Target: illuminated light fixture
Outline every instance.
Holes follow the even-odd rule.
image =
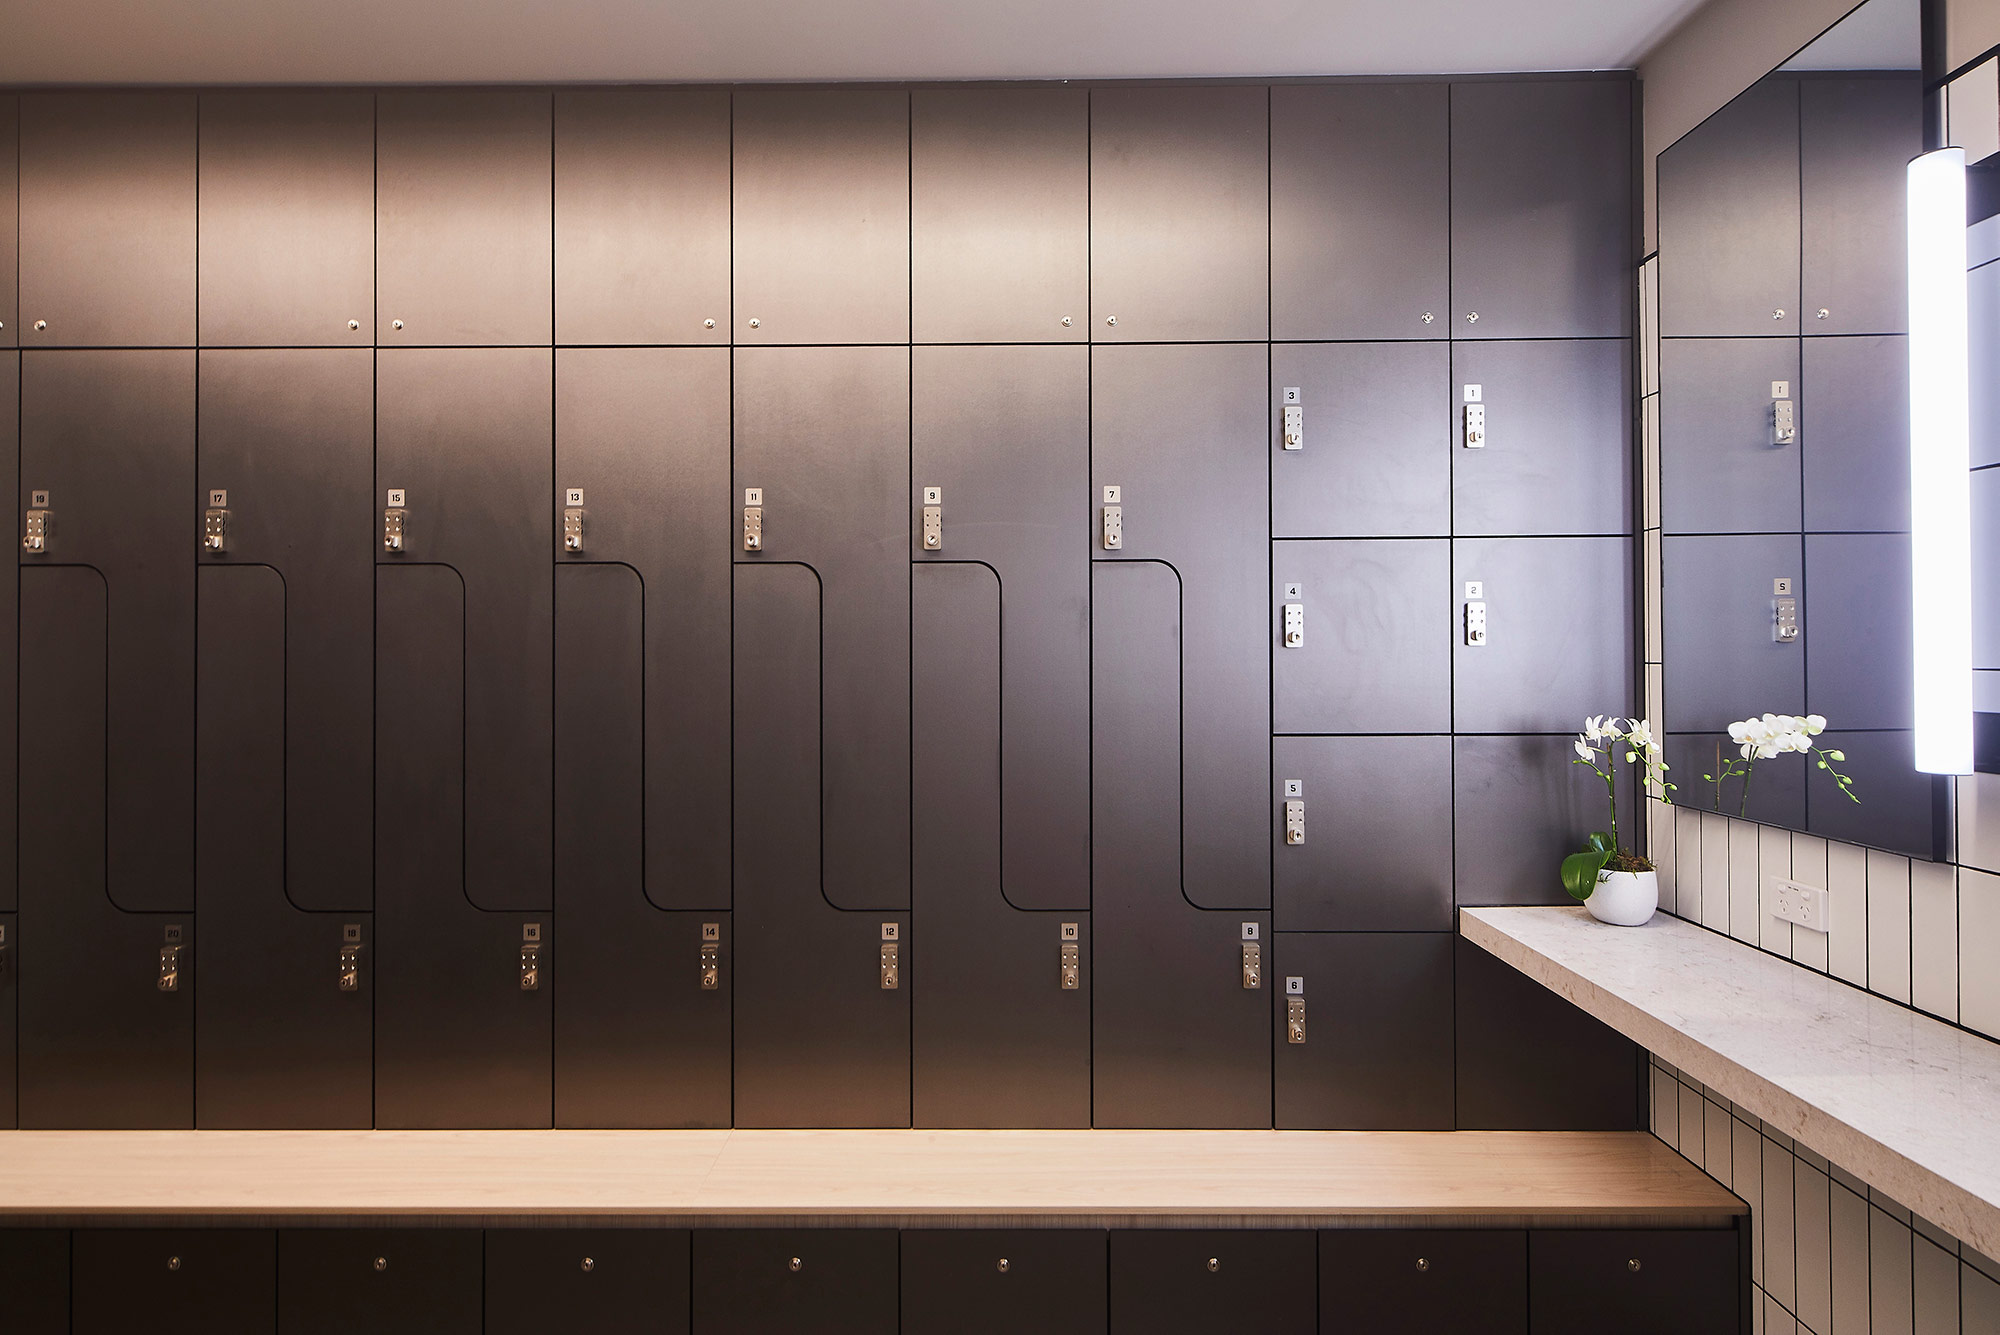
[[[1963,775],[1973,769],[1973,686],[1968,315],[1966,261],[1966,158],[1962,147],[1927,152],[1910,162],[1907,173],[1911,502],[1916,766],[1920,772]]]

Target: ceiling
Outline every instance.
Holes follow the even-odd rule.
[[[0,84],[893,80],[1446,73],[1628,68],[1701,0],[569,0],[0,0]]]

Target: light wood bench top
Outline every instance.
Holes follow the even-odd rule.
[[[0,1132],[0,1225],[235,1224],[248,1226],[369,1224],[718,1226],[1051,1227],[1724,1226],[1748,1207],[1649,1133],[1146,1131],[541,1131],[395,1132]]]

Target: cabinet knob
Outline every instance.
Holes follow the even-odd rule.
[[[996,1267],[999,1273],[1004,1274],[1010,1272],[1010,1260],[1004,1257],[998,1259]]]
[[[373,1260],[373,1269],[378,1272],[386,1271],[388,1264],[386,1257],[378,1256]]]
[[[587,1273],[593,1271],[595,1266],[594,1258],[586,1256],[581,1259],[580,1266],[581,1270]]]
[[[1207,1270],[1212,1273],[1220,1271],[1220,1262],[1218,1257],[1212,1257],[1207,1260],[1206,1266]]]
[[[178,1271],[181,1267],[182,1262],[180,1256],[174,1255],[167,1258],[167,1268],[171,1271]]]
[[[1430,1263],[1427,1258],[1419,1257],[1416,1261],[1416,1269],[1420,1272],[1427,1272],[1430,1267]]]
[[[791,1272],[798,1272],[802,1270],[803,1264],[802,1258],[794,1256],[790,1258],[788,1267]]]
[[[1642,1268],[1642,1264],[1639,1258],[1632,1258],[1627,1261],[1628,1271],[1635,1273],[1639,1272]]]

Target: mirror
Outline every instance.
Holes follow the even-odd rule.
[[[1916,0],[1870,0],[1660,155],[1658,162],[1659,459],[1662,715],[1678,804],[1925,857],[1942,855],[1945,782],[1913,768],[1905,167],[1923,149],[1919,11]],[[1759,758],[1746,781],[1730,723],[1767,713],[1825,717],[1813,751]]]

